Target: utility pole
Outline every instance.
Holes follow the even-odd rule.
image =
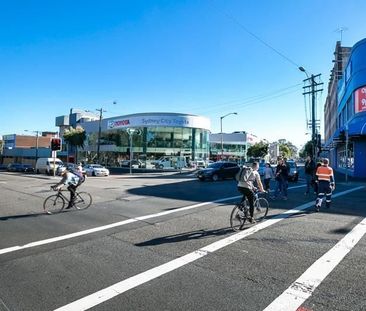
[[[99,124],[98,133],[97,150],[97,163],[100,164],[100,147],[101,131],[101,123],[103,115],[103,112],[107,112],[101,108],[95,110],[99,112]]]
[[[311,94],[311,122],[312,138],[313,154],[313,158],[315,158],[315,152],[317,136],[316,125],[316,93],[324,90],[322,89],[317,88],[324,84],[321,82],[316,82],[316,78],[320,78],[321,74],[313,75],[313,74],[309,77],[307,74],[308,78],[304,80],[303,81],[308,83],[309,84],[303,87],[304,91],[303,95],[307,95]],[[304,70],[299,69],[302,71]]]

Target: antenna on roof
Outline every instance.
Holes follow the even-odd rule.
[[[348,28],[343,26],[339,27],[333,32],[335,32],[340,33],[340,42],[342,42],[343,36],[343,32],[348,30]]]

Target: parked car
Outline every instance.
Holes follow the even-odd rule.
[[[63,163],[60,159],[56,158],[38,158],[36,164],[35,171],[36,169],[37,174],[42,173],[46,173],[46,174],[50,175],[52,174],[54,169],[57,171],[58,166],[62,165]]]
[[[294,161],[290,160],[286,162],[289,167],[289,171],[288,178],[289,181],[297,182],[299,177],[299,173],[297,163]]]
[[[58,166],[56,173],[57,175],[61,175],[63,171],[67,168],[69,171],[73,171],[73,170],[77,171],[79,169],[79,165],[74,163],[65,163],[63,164]],[[82,167],[82,173],[85,177],[86,174],[86,171],[84,167]]]
[[[206,168],[207,164],[206,163],[203,159],[197,159],[193,162],[196,166],[196,168]]]
[[[132,160],[132,164],[131,163],[132,168],[141,168],[145,167],[145,163],[141,162],[143,161],[137,160]],[[130,163],[131,161],[129,160],[124,160],[120,162],[121,167],[130,167]]]
[[[221,161],[210,164],[207,168],[201,169],[196,173],[197,178],[201,181],[203,181],[207,179],[211,179],[214,181],[221,179],[231,178],[231,179],[235,178],[236,174],[239,172],[240,168],[237,163],[233,162],[222,162]]]
[[[18,172],[31,173],[35,172],[35,170],[32,166],[31,164],[30,164],[12,163],[7,166],[7,171],[12,172]]]
[[[108,169],[103,166],[99,164],[89,164],[84,166],[85,171],[87,176],[109,176],[110,173]]]

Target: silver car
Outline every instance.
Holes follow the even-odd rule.
[[[110,173],[108,169],[99,164],[89,164],[84,166],[85,171],[87,176],[109,176]]]

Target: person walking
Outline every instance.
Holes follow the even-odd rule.
[[[274,172],[272,167],[271,167],[270,163],[266,163],[265,165],[264,172],[264,190],[268,192],[269,190],[270,192],[270,180],[274,178],[275,178]]]
[[[330,208],[331,202],[331,195],[335,188],[335,181],[334,177],[333,170],[329,165],[329,159],[325,158],[322,161],[322,165],[318,167],[316,173],[318,185],[318,196],[316,200],[315,207],[315,209],[318,213],[325,195],[326,203],[326,208]]]
[[[277,183],[276,185],[275,198],[279,197],[280,193],[281,195],[283,200],[287,200],[287,194],[288,174],[288,169],[283,159],[280,159],[276,168],[276,172],[275,174]]]
[[[314,184],[315,167],[315,163],[312,158],[311,156],[307,156],[307,157],[304,168],[305,172],[306,186],[306,190],[305,195],[308,195],[312,186],[313,182]]]

